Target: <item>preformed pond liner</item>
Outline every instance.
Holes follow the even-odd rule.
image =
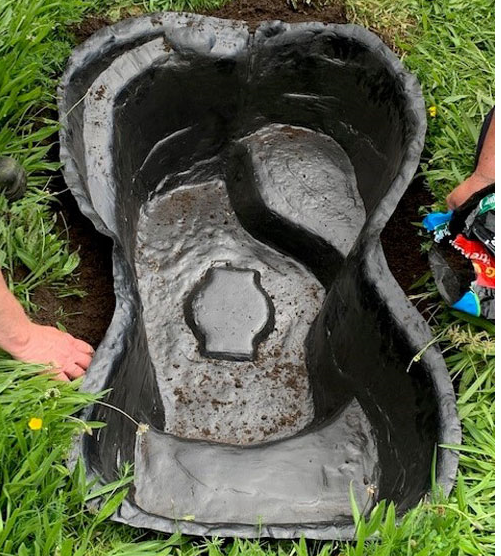
[[[83,213],[113,242],[116,314],[86,376],[83,388],[94,393],[110,387],[106,402],[121,411],[97,404],[85,416],[108,424],[92,436],[82,436],[75,450],[85,459],[88,475],[105,483],[114,480],[123,462],[134,463],[134,486],[113,519],[140,527],[202,535],[290,538],[349,539],[354,531],[350,502],[350,484],[360,507],[368,513],[379,499],[395,500],[400,512],[415,505],[429,489],[433,454],[437,448],[437,481],[449,493],[456,473],[457,453],[436,446],[461,442],[452,386],[439,348],[433,344],[429,328],[389,273],[379,236],[417,169],[427,123],[419,84],[377,37],[359,26],[265,22],[251,33],[244,23],[188,14],[162,13],[129,20],[101,30],[74,51],[60,89],[61,151],[65,178]]]

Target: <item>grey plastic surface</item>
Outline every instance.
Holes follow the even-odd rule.
[[[138,428],[119,412],[97,405],[84,415],[108,424],[92,437],[81,437],[74,452],[84,457],[88,474],[104,483],[114,479],[123,461],[134,462],[134,486],[114,519],[140,527],[202,535],[291,538],[349,538],[354,534],[348,495],[351,484],[359,505],[369,512],[378,499],[393,499],[401,512],[414,505],[429,490],[432,455],[437,444],[461,442],[452,386],[441,353],[434,344],[414,361],[413,357],[431,342],[430,329],[391,276],[378,237],[416,171],[423,144],[426,120],[419,84],[375,35],[357,26],[265,22],[252,34],[244,23],[186,14],[161,13],[121,22],[97,33],[73,53],[60,88],[61,150],[65,178],[80,207],[102,233],[113,237],[116,310],[110,327],[87,374],[83,388],[92,392],[112,388],[106,400],[148,427]],[[447,493],[453,485],[458,454],[438,447],[437,479]],[[239,279],[245,300],[238,299]],[[228,312],[228,320],[221,319],[221,308]],[[249,317],[245,327],[238,315]]]

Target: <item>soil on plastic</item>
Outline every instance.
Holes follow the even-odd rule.
[[[434,245],[440,255],[444,258],[446,263],[452,270],[455,277],[459,285],[459,290],[463,293],[468,290],[471,284],[475,279],[475,273],[472,261],[467,258],[458,250],[453,247],[450,243],[451,238],[450,237]]]
[[[88,294],[83,298],[74,297],[58,298],[54,289],[45,287],[36,288],[32,300],[41,308],[32,318],[36,323],[50,325],[63,324],[70,333],[97,347],[104,336],[113,315],[115,304],[111,257],[112,243],[110,239],[98,233],[88,219],[81,214],[71,194],[67,191],[58,195],[61,205],[55,206],[63,230],[65,221],[68,227],[71,249],[79,251],[81,261],[78,270],[77,286]],[[420,221],[419,208],[431,204],[433,200],[431,194],[424,186],[420,180],[415,180],[410,186],[397,207],[382,234],[382,244],[391,271],[404,291],[409,295],[411,286],[429,270],[427,258],[421,251],[422,238],[418,233],[418,229],[413,223]],[[455,252],[459,257],[461,265],[469,262]],[[60,189],[60,183],[54,189]],[[422,307],[424,313],[427,307]]]
[[[465,257],[462,253],[446,242],[441,242],[437,247],[439,252],[445,259],[450,267],[460,277],[468,276],[467,284],[468,284],[475,279],[474,269],[471,261]]]

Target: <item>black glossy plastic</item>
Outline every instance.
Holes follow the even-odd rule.
[[[205,535],[347,538],[354,533],[348,492],[351,484],[358,504],[369,512],[378,499],[393,499],[401,512],[414,505],[429,489],[433,451],[438,444],[461,441],[452,387],[439,349],[432,342],[429,328],[390,274],[380,243],[380,234],[416,171],[427,123],[419,84],[377,37],[359,26],[265,22],[252,34],[244,23],[186,14],[164,13],[125,21],[100,31],[74,52],[60,88],[61,154],[66,180],[80,207],[102,233],[113,237],[116,309],[113,321],[87,374],[84,387],[92,392],[111,387],[107,400],[142,425],[109,408],[95,405],[85,416],[107,422],[107,427],[78,441],[75,453],[84,456],[88,474],[106,482],[114,479],[123,461],[134,462],[134,486],[115,518],[135,526]],[[447,493],[453,484],[458,455],[438,448],[437,478]]]

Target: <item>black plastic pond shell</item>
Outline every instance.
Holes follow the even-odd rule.
[[[377,37],[357,25],[263,23],[252,33],[244,23],[186,14],[162,13],[124,21],[98,32],[74,52],[60,88],[61,152],[66,180],[82,211],[104,235],[112,236],[116,305],[114,318],[86,376],[84,388],[91,392],[112,389],[105,400],[122,411],[95,404],[84,417],[106,422],[108,426],[79,440],[74,452],[84,458],[88,475],[106,483],[115,479],[124,461],[134,463],[134,484],[114,519],[139,527],[201,535],[290,538],[343,539],[354,535],[349,487],[367,514],[379,499],[395,500],[400,512],[415,505],[428,490],[435,447],[461,442],[454,395],[444,361],[425,321],[404,295],[387,266],[379,236],[415,173],[427,126],[419,83]],[[457,453],[438,447],[436,479],[448,493],[456,473]]]

